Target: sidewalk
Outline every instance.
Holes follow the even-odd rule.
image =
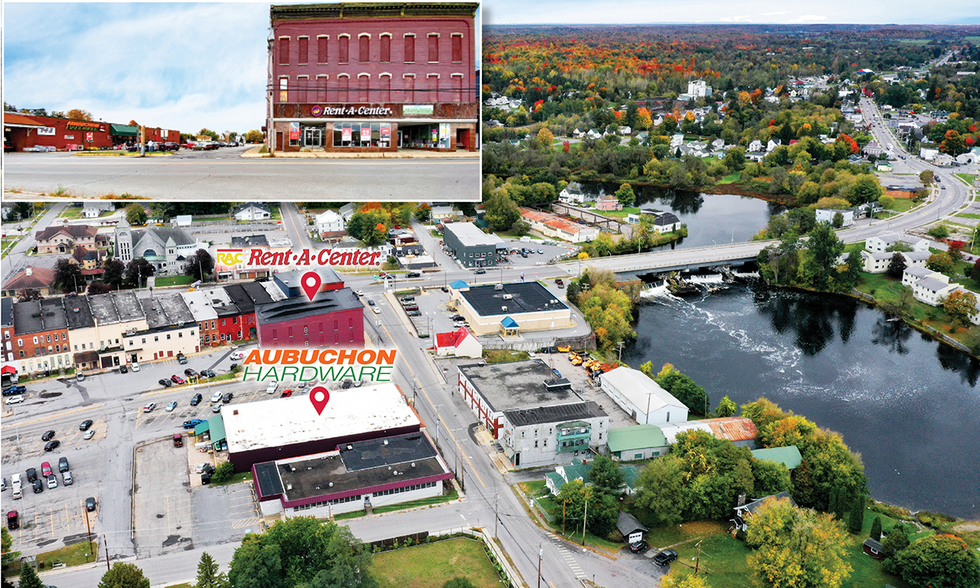
[[[364,159],[432,159],[436,160],[455,159],[471,159],[480,157],[480,152],[460,151],[445,152],[406,150],[400,150],[394,153],[356,153],[315,151],[285,152],[276,152],[274,156],[268,153],[258,153],[262,146],[256,146],[241,154],[242,158],[306,159],[351,159],[355,160]]]

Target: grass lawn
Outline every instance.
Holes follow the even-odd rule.
[[[188,285],[192,284],[195,280],[193,276],[183,275],[178,276],[161,276],[155,278],[155,285],[159,287]]]
[[[971,174],[961,173],[959,174],[954,174],[955,176],[963,181],[969,186],[972,186],[976,176]]]
[[[271,220],[282,220],[280,206],[276,205],[270,206]]]
[[[735,183],[740,181],[741,177],[741,172],[735,172],[735,173],[722,177],[715,185],[721,185]]]
[[[529,359],[529,354],[524,351],[502,350],[483,350],[483,357],[487,363],[507,363],[519,361],[523,361]]]
[[[420,499],[403,503],[380,507],[374,509],[374,513],[383,513],[431,505],[439,504],[458,499],[458,494],[454,488],[451,493],[433,497]]]
[[[93,541],[90,548],[89,542],[84,541],[53,550],[36,555],[39,566],[42,561],[46,569],[52,565],[59,562],[69,566],[73,566],[95,561],[94,557],[89,556],[90,551],[97,554],[98,548],[98,542]]]
[[[914,200],[909,198],[901,199],[896,198],[892,207],[887,210],[898,212],[904,212],[909,210],[918,204],[913,201]]]
[[[74,219],[81,218],[82,210],[82,206],[68,206],[59,214],[57,218],[70,219]]]
[[[965,218],[974,219],[980,219],[980,214],[968,213],[959,213],[954,216]]]
[[[9,252],[16,244],[19,241],[20,237],[15,238],[3,238],[0,242],[0,251],[2,251],[2,257],[5,257]]]
[[[626,218],[630,214],[640,214],[640,209],[637,207],[625,207],[621,210],[601,211],[595,210],[591,212],[612,218]]]
[[[456,576],[468,578],[477,588],[499,588],[500,584],[499,577],[480,541],[464,538],[455,538],[427,544],[380,553],[373,555],[371,573],[381,588],[440,588],[448,580]]]
[[[242,482],[248,480],[252,480],[252,474],[249,470],[249,472],[242,472],[234,474],[229,480],[222,482],[210,482],[210,485],[215,486],[224,486]]]
[[[845,245],[844,253],[849,253],[853,251],[859,253],[863,250],[865,246],[865,242],[858,242],[854,243]]]
[[[530,234],[526,235],[520,235],[511,230],[506,231],[499,231],[495,232],[498,236],[504,239],[511,239],[518,240],[525,236],[530,238],[533,240],[544,240],[544,237],[539,236]],[[442,238],[441,236],[438,237]]]

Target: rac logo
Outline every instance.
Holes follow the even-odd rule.
[[[224,265],[228,266],[240,264],[244,261],[244,249],[218,249],[216,252],[216,261]]]

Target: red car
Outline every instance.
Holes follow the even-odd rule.
[[[293,390],[292,389],[288,389],[286,390],[285,390],[281,393],[280,398],[286,398],[291,396],[293,392]]]
[[[171,376],[171,381],[172,381],[176,384],[181,385],[185,383],[184,379],[175,374]]]
[[[49,462],[44,462],[41,464],[42,476],[46,478],[52,474],[52,470]]]

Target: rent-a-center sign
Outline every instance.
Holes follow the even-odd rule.
[[[313,105],[310,110],[311,116],[318,117],[389,117],[394,115],[394,110],[389,107],[356,106],[350,105],[327,106],[323,105]]]

